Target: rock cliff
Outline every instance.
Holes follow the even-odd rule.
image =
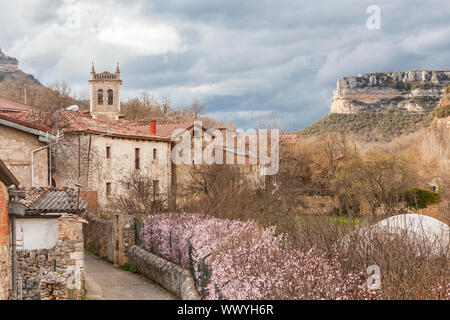
[[[442,71],[432,71],[420,70],[416,71],[396,72],[363,74],[356,76],[352,76],[344,77],[338,80],[331,107],[331,113],[357,113],[363,111],[380,111],[397,108],[415,112],[424,112],[433,110],[438,104],[444,92],[445,88],[450,82],[450,70]]]
[[[17,59],[10,57],[6,56],[0,49],[0,72],[14,72],[18,71],[18,65],[19,63]]]

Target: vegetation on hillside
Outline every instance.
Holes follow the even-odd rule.
[[[438,107],[433,110],[432,115],[433,118],[445,118],[450,116],[450,86],[447,86],[446,90],[442,98],[441,99],[440,104]]]
[[[450,116],[450,105],[445,105],[441,106],[440,106],[433,110],[432,114],[433,118],[445,118]]]
[[[300,131],[303,136],[309,136],[332,132],[337,132],[344,129],[349,133],[357,134],[362,140],[371,141],[383,140],[390,141],[393,137],[414,132],[421,128],[426,127],[430,124],[430,116],[426,113],[409,112],[404,110],[389,110],[382,112],[362,112],[354,114],[339,114],[333,113],[326,116]]]
[[[74,105],[78,105],[82,109],[89,109],[89,102],[86,98],[75,95],[67,83],[63,82],[55,82],[47,87],[43,85],[31,75],[19,71],[12,73],[0,73],[0,97],[27,104],[42,110],[51,112]]]

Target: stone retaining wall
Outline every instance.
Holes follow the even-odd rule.
[[[200,300],[200,297],[195,287],[194,281],[189,271],[177,265],[134,245],[128,249],[128,259],[129,263],[135,265],[138,271],[150,279],[156,282],[168,290],[176,294],[184,300]]]
[[[83,226],[84,237],[85,241],[85,247],[101,257],[105,257],[110,261],[118,265],[121,265],[127,263],[127,251],[129,247],[135,244],[134,225],[134,217],[129,215],[119,214],[114,214],[114,219],[108,220],[101,219],[90,213],[86,213],[86,219],[89,223]]]
[[[100,256],[107,257],[110,261],[114,261],[114,236],[113,238],[114,230],[113,220],[105,220],[98,218],[91,213],[88,212],[86,215],[87,224],[83,226],[84,239],[84,243],[85,247],[92,251]]]
[[[24,300],[35,300],[48,299],[55,300],[78,299],[83,293],[82,283],[84,280],[84,256],[83,239],[81,223],[71,218],[59,217],[58,238],[55,247],[31,250],[17,250],[18,275],[19,281],[18,287],[21,288],[21,298]],[[76,272],[77,281],[73,285],[69,285],[67,281],[70,277],[75,277]],[[56,281],[54,285],[50,282]]]

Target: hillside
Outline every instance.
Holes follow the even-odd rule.
[[[384,140],[388,141],[397,136],[411,133],[421,128],[426,127],[430,124],[430,118],[429,113],[424,113],[410,112],[403,110],[397,110],[391,109],[391,110],[376,112],[363,112],[351,114],[345,114],[331,113],[300,131],[301,135],[308,136],[331,132],[335,132],[343,129],[350,133],[356,134],[362,139],[368,141]]]
[[[432,114],[433,118],[437,118],[439,119],[443,118],[450,117],[450,86],[447,86],[447,87],[443,96],[440,101],[439,106],[433,110]]]
[[[405,72],[365,74],[356,76],[344,77],[338,80],[331,107],[331,113],[300,131],[303,136],[310,136],[330,132],[345,130],[350,133],[356,134],[361,139],[367,141],[390,141],[395,137],[408,134],[429,126],[434,118],[443,118],[450,115],[450,71],[409,71]]]

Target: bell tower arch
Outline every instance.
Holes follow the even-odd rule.
[[[90,112],[92,117],[96,119],[110,121],[118,120],[121,112],[120,97],[120,90],[122,82],[120,78],[120,73],[119,64],[117,64],[115,73],[111,73],[106,71],[101,73],[96,73],[95,71],[94,64],[92,64],[89,83],[90,87]]]

